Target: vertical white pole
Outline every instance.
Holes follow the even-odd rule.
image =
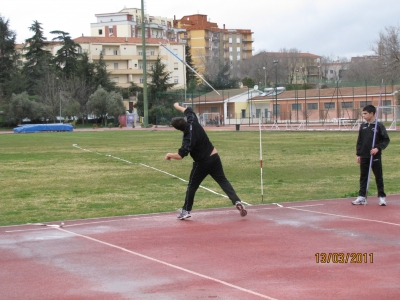
[[[259,126],[260,144],[260,169],[261,187],[261,191],[262,203],[263,201],[263,165],[262,148],[261,130],[261,117],[259,117]]]

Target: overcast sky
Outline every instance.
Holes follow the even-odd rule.
[[[323,56],[340,57],[349,57],[373,54],[371,48],[379,38],[379,33],[389,26],[399,26],[400,1],[394,0],[263,0],[248,2],[241,2],[224,0],[203,0],[199,1],[183,0],[145,0],[145,12],[151,15],[179,19],[186,15],[199,14],[207,15],[211,22],[216,22],[221,29],[225,23],[226,29],[252,29],[254,40],[254,54],[260,51],[278,51],[283,48],[295,48],[301,51]],[[75,0],[58,1],[52,0],[3,0],[0,7],[0,15],[10,20],[10,29],[17,32],[17,43],[21,43],[33,35],[29,28],[35,19],[41,23],[46,37],[50,41],[54,36],[48,32],[55,30],[68,31],[73,38],[90,34],[90,24],[96,22],[95,14],[117,12],[124,8],[141,8],[141,0],[99,0],[95,1]],[[245,6],[237,5],[240,3],[245,3]]]

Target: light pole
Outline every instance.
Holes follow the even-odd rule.
[[[275,66],[275,124],[277,124],[277,116],[278,112],[277,95],[277,66],[279,62],[279,60],[274,60],[273,62]]]
[[[297,83],[298,74],[299,70],[297,69],[295,70],[296,74],[296,80],[295,91],[295,95],[296,111],[296,122],[300,121],[299,120],[298,113],[298,98]]]
[[[59,92],[60,104],[60,124],[61,122],[61,89],[59,86],[58,90],[59,88]]]
[[[266,87],[266,78],[267,72],[266,67],[263,67],[265,73],[264,84],[265,89]]]
[[[318,101],[318,123],[320,119],[320,88],[321,90],[320,81],[320,65],[318,65],[318,95],[319,93],[318,98],[319,96]]]

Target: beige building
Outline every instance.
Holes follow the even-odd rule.
[[[178,20],[174,18],[173,25],[176,28],[183,29],[187,32],[181,33],[181,38],[186,39],[188,44],[191,48],[191,52],[194,65],[200,73],[204,72],[206,60],[210,58],[216,57],[222,60],[229,59],[231,63],[231,67],[233,71],[238,70],[242,61],[252,56],[253,46],[252,48],[253,39],[251,30],[247,29],[226,29],[224,23],[223,28],[219,28],[217,24],[207,20],[207,15],[196,14],[185,16]]]
[[[100,59],[100,53],[103,53],[103,58],[107,66],[107,71],[111,74],[111,78],[119,87],[127,88],[133,83],[139,86],[143,86],[143,60],[142,43],[141,38],[103,37],[81,37],[73,40],[81,45],[82,51],[86,51],[89,55],[90,59],[95,62]],[[159,56],[162,63],[166,65],[166,70],[171,73],[170,83],[176,83],[175,88],[183,88],[185,84],[185,66],[170,53],[159,44],[164,44],[180,57],[185,57],[185,45],[181,43],[171,42],[164,40],[151,38],[146,40],[146,63],[147,69],[149,72]]]
[[[108,13],[96,14],[97,22],[95,23],[91,23],[91,36],[96,37],[141,37],[142,33],[141,26],[142,22],[141,17],[141,9],[135,8],[125,8],[120,11],[115,13]],[[152,16],[148,14],[144,14],[145,32],[147,38],[155,38],[178,42],[185,42],[179,38],[179,34],[185,30],[173,28],[173,20],[169,18],[157,16]]]
[[[125,8],[117,13],[110,13],[96,14],[97,22],[91,24],[91,36],[78,38],[74,40],[82,46],[82,50],[88,52],[92,61],[98,61],[101,53],[113,80],[119,86],[124,88],[128,87],[133,83],[139,86],[143,85],[143,62],[142,39],[142,29],[141,10],[136,8]],[[146,14],[144,15],[146,48],[146,67],[149,72],[159,56],[162,63],[166,65],[167,71],[171,73],[171,78],[169,83],[176,83],[175,88],[183,88],[186,83],[186,68],[181,62],[159,44],[163,44],[181,58],[185,58],[185,42],[179,38],[179,33],[184,31],[181,29],[172,28],[173,20],[165,17],[153,16]]]

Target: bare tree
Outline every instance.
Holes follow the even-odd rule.
[[[376,55],[378,55],[380,59],[379,70],[382,78],[388,81],[399,78],[400,74],[400,26],[390,26],[381,31],[379,35],[379,39],[376,43],[372,48]]]
[[[42,117],[46,118],[50,118],[56,121],[56,117],[60,114],[60,110],[62,98],[62,94],[61,85],[62,80],[59,79],[54,71],[48,70],[41,79],[37,82],[37,86],[38,94],[40,97],[39,102],[47,108],[43,112],[44,115]]]

